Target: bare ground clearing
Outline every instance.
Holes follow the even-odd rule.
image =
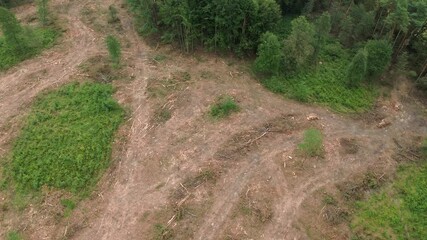
[[[313,217],[305,211],[320,211],[315,204],[305,204],[314,208],[306,208],[304,204],[324,188],[328,188],[346,180],[352,175],[385,166],[393,166],[394,140],[427,135],[426,109],[398,90],[391,100],[382,100],[375,111],[393,122],[390,126],[378,130],[376,121],[359,120],[333,113],[324,108],[305,105],[284,99],[264,89],[247,71],[245,62],[208,53],[200,53],[190,56],[178,53],[166,45],[154,49],[147,46],[136,33],[130,16],[118,1],[62,1],[52,1],[52,9],[56,9],[67,30],[58,46],[46,51],[38,57],[26,61],[0,75],[0,157],[6,156],[34,97],[40,93],[76,79],[84,79],[82,70],[78,66],[97,55],[105,55],[103,39],[106,33],[117,33],[124,44],[124,71],[131,80],[116,80],[112,82],[117,88],[116,98],[130,110],[128,122],[120,129],[115,146],[112,167],[105,175],[91,197],[82,201],[70,217],[63,218],[59,199],[68,194],[46,189],[44,200],[21,211],[8,207],[11,199],[7,193],[0,192],[0,216],[0,239],[10,230],[20,231],[28,239],[149,239],[155,237],[154,224],[161,224],[170,228],[173,239],[309,239],[305,217]],[[325,157],[305,159],[295,154],[295,147],[300,142],[304,129],[314,125],[324,133]],[[242,111],[224,120],[215,121],[206,116],[210,105],[222,94],[232,95],[238,102]],[[189,211],[184,210],[182,218],[176,219],[176,213],[170,208],[176,204],[171,197],[171,192],[187,187]],[[184,185],[189,178],[212,166],[219,172],[214,182],[201,182],[195,189]],[[115,4],[119,10],[121,26],[112,27],[107,24],[106,15],[109,4]],[[343,138],[357,141],[357,151],[342,150]],[[305,119],[311,113],[317,114],[321,119],[313,124]],[[35,7],[24,6],[21,14],[31,14]],[[158,118],[159,110],[169,112],[165,118]],[[341,239],[349,230],[342,226],[343,235],[337,235],[336,239]],[[399,109],[394,108],[396,101],[401,104]]]

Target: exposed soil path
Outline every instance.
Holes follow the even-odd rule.
[[[246,187],[262,166],[267,165],[280,196],[275,201],[273,218],[264,229],[264,239],[307,239],[306,234],[295,226],[299,209],[303,201],[315,191],[326,185],[344,180],[351,173],[365,170],[376,163],[378,159],[390,157],[390,153],[394,147],[392,139],[413,135],[427,135],[426,115],[421,113],[422,107],[409,102],[403,104],[402,110],[385,109],[386,113],[394,123],[389,128],[379,129],[372,123],[367,123],[332,113],[326,109],[314,106],[308,106],[284,99],[266,90],[247,73],[232,64],[225,63],[226,59],[209,56],[202,61],[170,51],[170,59],[161,64],[154,63],[148,58],[154,51],[145,44],[136,33],[131,16],[123,9],[118,9],[123,28],[121,37],[127,39],[130,46],[124,53],[124,57],[132,69],[134,80],[124,84],[120,91],[130,99],[128,104],[131,111],[127,143],[115,169],[110,172],[108,184],[101,185],[98,195],[81,203],[76,212],[84,216],[86,221],[68,238],[75,239],[148,239],[154,223],[144,220],[167,205],[170,192],[184,179],[215,158],[215,154],[232,136],[261,125],[284,114],[296,114],[302,122],[308,114],[315,113],[320,117],[319,123],[325,138],[326,157],[308,170],[293,175],[291,170],[281,168],[285,159],[277,160],[278,156],[291,156],[302,135],[303,129],[287,134],[271,134],[260,140],[259,151],[251,152],[221,176],[217,190],[213,195],[212,203],[199,227],[192,235],[194,239],[220,239],[231,220],[232,211]],[[28,111],[29,104],[40,92],[69,82],[78,71],[78,66],[90,57],[103,52],[103,35],[94,31],[81,20],[81,12],[90,1],[58,2],[53,5],[68,4],[67,10],[61,11],[59,17],[67,20],[67,31],[60,46],[48,50],[38,57],[24,62],[0,75],[0,129],[9,129],[8,125]],[[171,118],[161,126],[150,123],[156,106],[147,94],[147,85],[150,78],[167,77],[177,72],[189,72],[193,82],[167,99],[174,107]],[[225,120],[217,122],[206,119],[206,112],[209,105],[220,95],[225,93],[235,96],[242,108],[241,112]],[[64,220],[59,224],[46,230],[41,227],[29,236],[32,240],[44,235],[48,239],[60,239],[68,230],[68,220]],[[339,152],[339,138],[354,137],[360,140],[363,150],[351,157],[343,157]],[[0,155],[4,154],[2,144],[10,139],[10,131],[5,131],[0,137]],[[105,10],[114,2],[94,1]],[[207,72],[214,76],[208,80],[200,76]],[[76,216],[72,221],[84,222]]]

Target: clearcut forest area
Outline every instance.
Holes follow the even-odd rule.
[[[127,240],[247,240],[251,239],[270,240],[372,239],[419,240],[427,238],[427,0],[119,0],[0,0],[0,240],[74,239]]]

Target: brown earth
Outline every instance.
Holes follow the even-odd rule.
[[[324,218],[312,218],[325,213],[316,200],[325,189],[332,189],[355,174],[377,169],[386,172],[394,166],[393,154],[396,148],[396,141],[427,135],[426,109],[408,95],[405,80],[395,89],[389,99],[379,101],[375,110],[358,118],[336,114],[324,108],[306,105],[285,99],[266,90],[250,75],[246,62],[203,52],[187,55],[174,51],[168,46],[149,47],[136,33],[132,19],[120,2],[106,1],[71,1],[55,0],[50,3],[66,31],[58,45],[35,58],[26,61],[0,75],[0,158],[6,156],[34,97],[40,93],[77,79],[81,81],[89,74],[79,66],[98,56],[105,56],[104,38],[106,34],[117,34],[124,45],[124,68],[120,73],[125,78],[112,81],[117,90],[115,96],[120,103],[130,109],[129,118],[119,132],[115,143],[112,166],[104,176],[91,196],[80,202],[70,217],[63,217],[59,199],[70,195],[63,192],[46,189],[41,200],[20,211],[10,206],[11,198],[10,193],[0,192],[0,239],[10,230],[20,231],[26,239],[168,239],[277,239],[310,239],[322,235],[337,239],[346,239],[349,231],[345,224],[338,225],[338,230],[331,233],[324,232],[330,227]],[[312,126],[317,127],[324,135],[325,158],[303,158],[294,151],[302,137],[303,131]],[[209,107],[219,96],[226,94],[232,96],[238,101],[241,111],[223,120],[212,120],[207,114]],[[119,9],[121,24],[113,26],[107,24],[107,8],[113,3]],[[23,20],[34,14],[34,6],[26,5],[14,10]],[[380,129],[376,126],[383,117],[393,124]],[[309,122],[306,118],[313,113],[320,117],[318,121]],[[321,229],[312,228],[319,220]]]

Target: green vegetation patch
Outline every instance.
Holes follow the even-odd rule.
[[[14,231],[10,231],[12,232],[8,232],[6,236],[6,240],[21,240],[23,239],[19,233]]]
[[[5,70],[15,65],[24,60],[32,57],[40,53],[44,49],[52,47],[60,35],[59,31],[53,28],[37,28],[33,29],[25,29],[24,39],[29,43],[29,47],[26,49],[25,54],[16,54],[12,48],[6,44],[6,42],[3,36],[0,36],[0,70]]]
[[[319,156],[319,157],[323,156],[324,152],[323,143],[323,137],[320,131],[316,129],[312,128],[305,131],[303,141],[298,146],[298,150],[304,155],[311,157]]]
[[[223,118],[228,116],[235,112],[239,111],[239,107],[233,98],[229,96],[225,96],[225,97],[220,98],[218,102],[212,106],[211,105],[210,112],[209,112],[212,117],[216,119]]]
[[[362,201],[357,203],[357,210],[351,223],[351,227],[356,239],[424,239],[427,234],[427,163],[424,162],[421,166],[417,165],[409,165],[400,167],[397,173],[396,180],[388,187],[370,197],[367,201]],[[427,158],[426,148],[424,146],[425,158]]]
[[[377,95],[374,86],[366,86],[348,87],[346,76],[346,70],[349,64],[349,60],[345,58],[341,58],[336,60],[328,60],[323,62],[315,68],[308,68],[292,75],[288,77],[284,76],[275,76],[263,81],[264,86],[274,92],[279,93],[285,96],[299,101],[318,104],[327,106],[336,111],[347,113],[362,112],[370,109],[375,101]]]
[[[111,152],[111,145],[114,133],[124,118],[124,111],[112,97],[113,90],[110,85],[93,83],[87,83],[83,84],[73,83],[41,96],[35,103],[24,127],[13,148],[11,170],[18,189],[25,190],[38,190],[44,185],[77,192],[85,189],[96,183],[103,169],[108,168]]]
[[[61,202],[61,204],[64,208],[64,217],[68,217],[70,216],[72,211],[75,209],[76,205],[76,204],[73,200],[69,199],[61,199],[60,204]]]

